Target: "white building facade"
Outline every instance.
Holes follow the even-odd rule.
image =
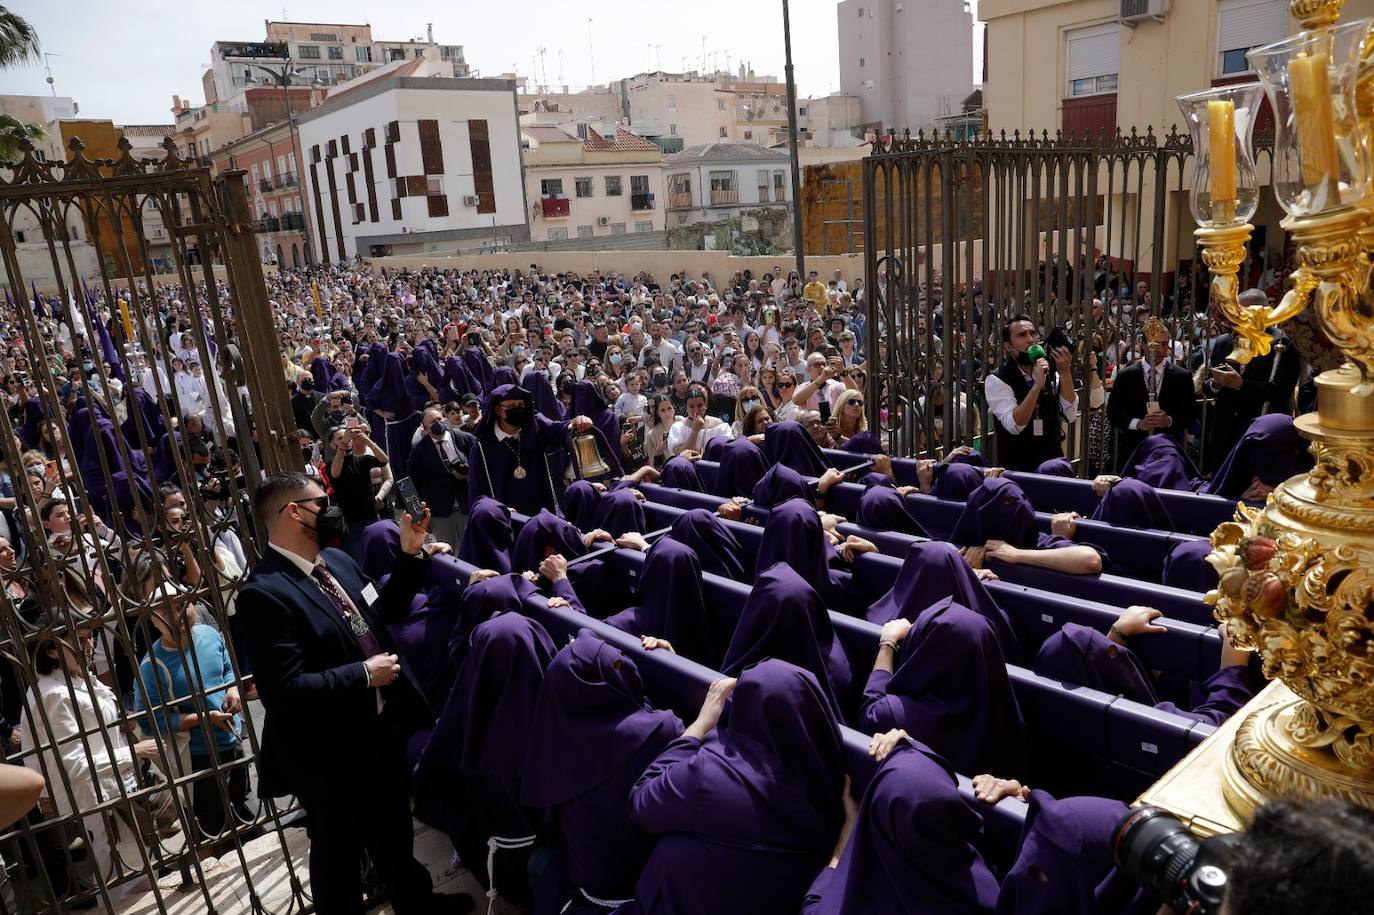
[[[336,89],[320,106],[297,117],[304,158],[305,203],[312,221],[312,248],[319,261],[335,262],[355,256],[468,253],[529,239],[528,208],[522,177],[522,155],[514,84],[508,80],[462,79],[430,74],[429,68],[447,65],[426,55]]]
[[[526,126],[523,130],[526,145],[525,160],[526,197],[531,201],[531,236],[536,241],[641,233],[665,229],[664,214],[663,152],[656,145],[612,124],[605,136],[587,124],[585,140],[554,126]]]
[[[744,210],[765,207],[788,207],[791,203],[789,156],[785,151],[748,144],[720,142],[690,147],[666,157],[664,167],[668,227],[697,222],[718,220],[738,215]]]

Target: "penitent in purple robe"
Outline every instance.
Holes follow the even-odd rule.
[[[938,498],[950,501],[963,502],[967,500],[970,494],[982,484],[984,477],[982,470],[968,463],[952,462],[944,464],[936,464],[931,494]]]
[[[645,533],[647,525],[643,507],[639,496],[631,489],[624,488],[613,490],[602,495],[594,518],[593,529],[599,528],[618,538],[629,532]]]
[[[583,480],[575,480],[565,488],[561,501],[564,517],[581,531],[592,531],[596,526],[596,519],[603,494],[591,483]]]
[[[596,382],[584,379],[575,383],[573,387],[572,416],[587,416],[596,428],[600,431],[607,442],[620,443],[620,422],[614,411],[607,404],[601,390]]]
[[[1136,446],[1121,467],[1120,474],[1123,478],[1134,479],[1155,488],[1183,491],[1195,491],[1204,485],[1201,474],[1176,439],[1168,435],[1156,434],[1148,436]]]
[[[606,619],[608,624],[633,635],[663,638],[670,642],[677,654],[713,668],[718,666],[728,633],[708,609],[703,592],[701,563],[694,551],[670,537],[662,537],[647,552],[639,577],[639,604]]]
[[[469,585],[463,592],[459,612],[459,618],[450,637],[448,648],[451,665],[455,675],[461,668],[469,650],[472,634],[479,625],[501,613],[520,612],[525,599],[538,593],[536,586],[521,575],[505,574]]]
[[[982,819],[959,795],[957,778],[949,763],[923,744],[911,740],[901,742],[882,763],[864,791],[854,829],[836,867],[823,869],[808,893],[800,915],[973,915],[992,912],[998,898],[998,882],[975,845],[981,833]]]
[[[720,915],[729,911],[754,915],[795,915],[816,872],[829,858],[843,819],[840,797],[845,769],[839,725],[814,675],[784,661],[771,658],[742,673],[716,734],[701,743],[689,736],[673,740],[632,789],[631,820],[658,840],[635,889],[635,898],[618,915]]]
[[[868,621],[880,626],[899,617],[914,622],[927,608],[948,598],[984,617],[997,637],[1005,658],[1014,663],[1019,662],[1022,652],[1013,621],[1001,608],[954,546],[944,541],[926,541],[912,545],[891,588],[870,606],[865,616]]]
[[[1139,480],[1123,479],[1112,487],[1101,500],[1090,518],[1117,527],[1171,531],[1175,530],[1174,522],[1155,489]]]
[[[800,499],[792,499],[775,507],[769,512],[756,561],[756,569],[764,570],[779,562],[786,563],[815,589],[827,606],[846,612],[856,600],[850,572],[830,568],[830,563],[839,556],[824,534],[819,515],[808,503]]]
[[[1072,465],[1065,457],[1050,459],[1041,463],[1036,469],[1036,473],[1044,475],[1071,478],[1076,476]]]
[[[660,473],[659,484],[665,487],[683,491],[696,492],[704,492],[705,488],[699,476],[694,463],[680,456],[674,456],[667,461]]]
[[[770,464],[785,464],[803,476],[818,477],[831,466],[814,440],[802,425],[795,421],[779,421],[766,426],[763,451]]]
[[[901,728],[948,759],[957,771],[967,773],[990,773],[1023,778],[1027,775],[1027,733],[1006,669],[1006,662],[994,631],[984,617],[948,598],[925,610],[913,624],[901,648],[895,672],[874,670],[868,679],[860,715],[861,729],[867,734]]]
[[[1285,414],[1267,414],[1256,419],[1233,448],[1204,492],[1234,499],[1239,499],[1255,478],[1270,486],[1275,486],[1293,476],[1306,473],[1314,466],[1315,460],[1309,450],[1309,443],[1298,432],[1292,418]]]
[[[1113,694],[1191,719],[1219,726],[1255,695],[1246,665],[1223,667],[1205,681],[1201,688],[1204,699],[1191,710],[1182,709],[1170,702],[1159,702],[1150,673],[1130,649],[1117,644],[1095,629],[1069,622],[1043,642],[1032,668],[1039,675]]]
[[[1120,801],[1096,797],[1073,797],[1060,800],[1041,790],[1032,790],[1018,856],[1001,884],[996,910],[997,915],[1139,915],[1156,912],[1158,902],[1139,907],[1138,884],[1115,869],[1112,846],[1115,830],[1129,810]]]
[[[743,435],[725,443],[720,454],[714,489],[715,494],[727,498],[738,496],[750,497],[756,486],[768,470],[769,463],[762,449]]]
[[[564,406],[557,396],[545,372],[537,371],[526,372],[525,384],[530,391],[535,409],[541,414],[552,420],[561,421],[568,418]]]
[[[1073,542],[1061,536],[1037,532],[1035,511],[1029,500],[1017,484],[1006,478],[986,478],[970,495],[949,537],[950,541],[960,546],[981,546],[992,540],[1001,540],[1013,546],[1024,549],[1051,549],[1070,546]],[[1104,570],[1109,562],[1103,553]]]
[[[756,578],[724,656],[721,669],[727,676],[738,676],[751,665],[768,658],[778,658],[794,664],[814,674],[839,717],[848,706],[853,683],[848,659],[834,633],[827,609],[814,589],[788,565],[780,563],[766,569]]]
[[[879,531],[892,531],[928,539],[930,535],[911,510],[906,498],[889,485],[875,485],[869,487],[859,499],[855,520],[860,526]]]
[[[750,494],[754,506],[763,509],[771,509],[793,499],[799,499],[814,508],[815,502],[811,486],[799,473],[785,464],[775,464],[761,477]]]
[[[864,430],[849,439],[841,446],[841,450],[851,453],[870,455],[882,454],[883,450],[881,442],[876,434],[868,430]]]
[[[972,449],[971,451],[959,454],[949,459],[948,464],[963,464],[981,469],[988,466],[986,459],[981,452]]]
[[[484,496],[476,499],[470,510],[465,528],[457,548],[457,555],[460,560],[480,569],[489,569],[504,574],[511,571],[510,552],[513,542],[509,510],[493,499]]]
[[[535,707],[521,789],[521,803],[544,811],[562,836],[569,886],[563,887],[558,903],[559,913],[604,912],[590,900],[628,901],[654,843],[629,817],[629,791],[666,746],[681,735],[684,726],[674,713],[653,709],[647,702],[637,668],[630,657],[584,629],[550,661]]]
[[[452,690],[415,768],[416,797],[433,794],[441,799],[448,831],[463,864],[470,868],[484,885],[494,882],[497,889],[517,900],[529,893],[524,870],[540,819],[537,813],[520,804],[522,776],[536,701],[555,647],[542,626],[518,613],[502,613],[477,626]],[[487,876],[488,837],[498,837],[505,845],[529,844],[497,853],[494,879]]]
[[[729,528],[715,515],[704,509],[692,509],[679,516],[673,521],[669,536],[693,550],[700,562],[703,572],[719,575],[733,581],[747,581],[753,572],[754,563]]]
[[[462,354],[462,361],[470,377],[477,383],[478,389],[472,393],[484,394],[491,391],[495,386],[492,382],[494,372],[492,364],[482,350],[470,347],[465,349]]]
[[[517,535],[511,551],[512,570],[518,572],[537,571],[541,562],[551,554],[559,554],[570,560],[587,552],[580,530],[565,520],[546,510],[542,510],[528,520]]]
[[[470,450],[468,488],[470,501],[475,502],[480,496],[488,496],[522,514],[535,515],[542,507],[555,512],[562,489],[562,459],[567,447],[567,424],[550,420],[534,411],[529,393],[518,386],[504,385],[490,391],[489,403],[475,432],[476,439]],[[498,434],[497,419],[489,404],[521,398],[529,408],[528,419],[517,435],[502,439]]]
[[[1217,587],[1219,579],[1216,569],[1206,560],[1214,550],[1209,540],[1202,539],[1182,543],[1174,547],[1165,559],[1163,574],[1163,583],[1168,586],[1205,593]]]

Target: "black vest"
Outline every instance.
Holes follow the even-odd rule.
[[[1046,384],[1039,395],[1038,410],[1020,433],[1011,433],[994,414],[994,419],[997,435],[997,459],[999,464],[1009,470],[1034,472],[1040,464],[1051,459],[1063,457],[1059,398],[1057,386],[1052,378]],[[995,375],[1010,387],[1017,403],[1021,402],[1031,390],[1031,384],[1013,358],[1007,357]],[[1036,418],[1043,420],[1042,435],[1034,435]]]

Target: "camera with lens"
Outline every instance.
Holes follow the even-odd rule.
[[[1131,810],[1117,827],[1113,837],[1114,857],[1118,868],[1133,880],[1155,893],[1176,912],[1188,915],[1215,915],[1220,912],[1228,883],[1228,874],[1224,863],[1229,851],[1239,843],[1240,835],[1219,835],[1199,841],[1180,820],[1159,807],[1144,806]]]

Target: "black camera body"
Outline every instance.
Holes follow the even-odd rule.
[[[1129,877],[1156,894],[1176,912],[1191,915],[1217,915],[1221,910],[1228,882],[1225,861],[1228,851],[1240,842],[1240,835],[1219,835],[1199,841],[1180,820],[1159,807],[1143,806],[1131,810],[1118,826],[1113,837],[1113,853],[1118,868]]]

